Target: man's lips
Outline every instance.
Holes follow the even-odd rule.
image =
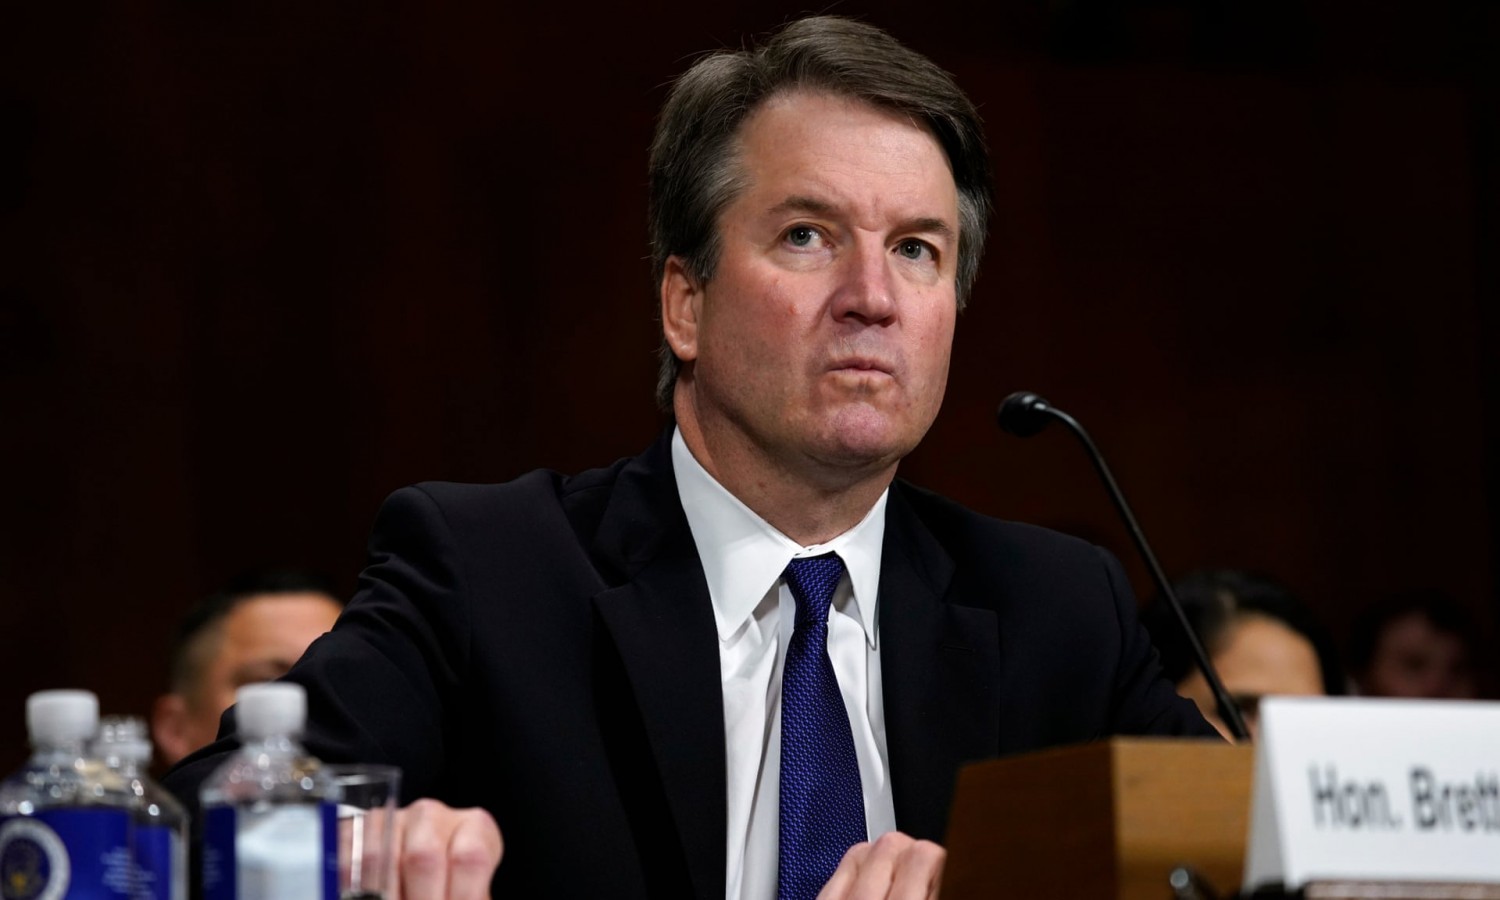
[[[894,366],[881,360],[867,357],[851,357],[834,361],[829,367],[829,371],[848,371],[890,375],[894,375]]]

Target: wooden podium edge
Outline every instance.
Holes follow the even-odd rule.
[[[1012,896],[1029,898],[1155,900],[1170,896],[1166,875],[1175,865],[1191,864],[1221,891],[1234,891],[1240,882],[1248,824],[1253,755],[1251,748],[1209,741],[1160,738],[1118,738],[968,765],[959,774],[947,836],[948,856],[943,895],[950,900]]]

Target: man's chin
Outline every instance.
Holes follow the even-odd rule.
[[[900,428],[885,418],[877,416],[851,416],[835,422],[836,427],[830,430],[820,443],[820,455],[826,464],[849,470],[866,470],[877,472],[894,465],[920,442],[921,433],[913,433],[911,428]]]

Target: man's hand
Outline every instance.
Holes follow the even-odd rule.
[[[835,872],[818,896],[819,900],[937,900],[947,851],[936,843],[916,839],[899,832],[889,832],[875,841],[856,844],[847,851]]]
[[[393,900],[487,900],[492,876],[500,861],[503,847],[500,832],[492,816],[483,809],[454,809],[434,800],[423,798],[398,811],[394,843],[395,872]]]

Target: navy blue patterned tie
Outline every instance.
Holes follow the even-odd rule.
[[[780,791],[779,869],[778,900],[814,900],[849,847],[868,838],[859,770],[846,709],[827,650],[828,620],[831,600],[845,568],[841,558],[832,553],[817,557],[792,560],[783,576],[796,602],[795,629],[788,648],[783,677]]]

